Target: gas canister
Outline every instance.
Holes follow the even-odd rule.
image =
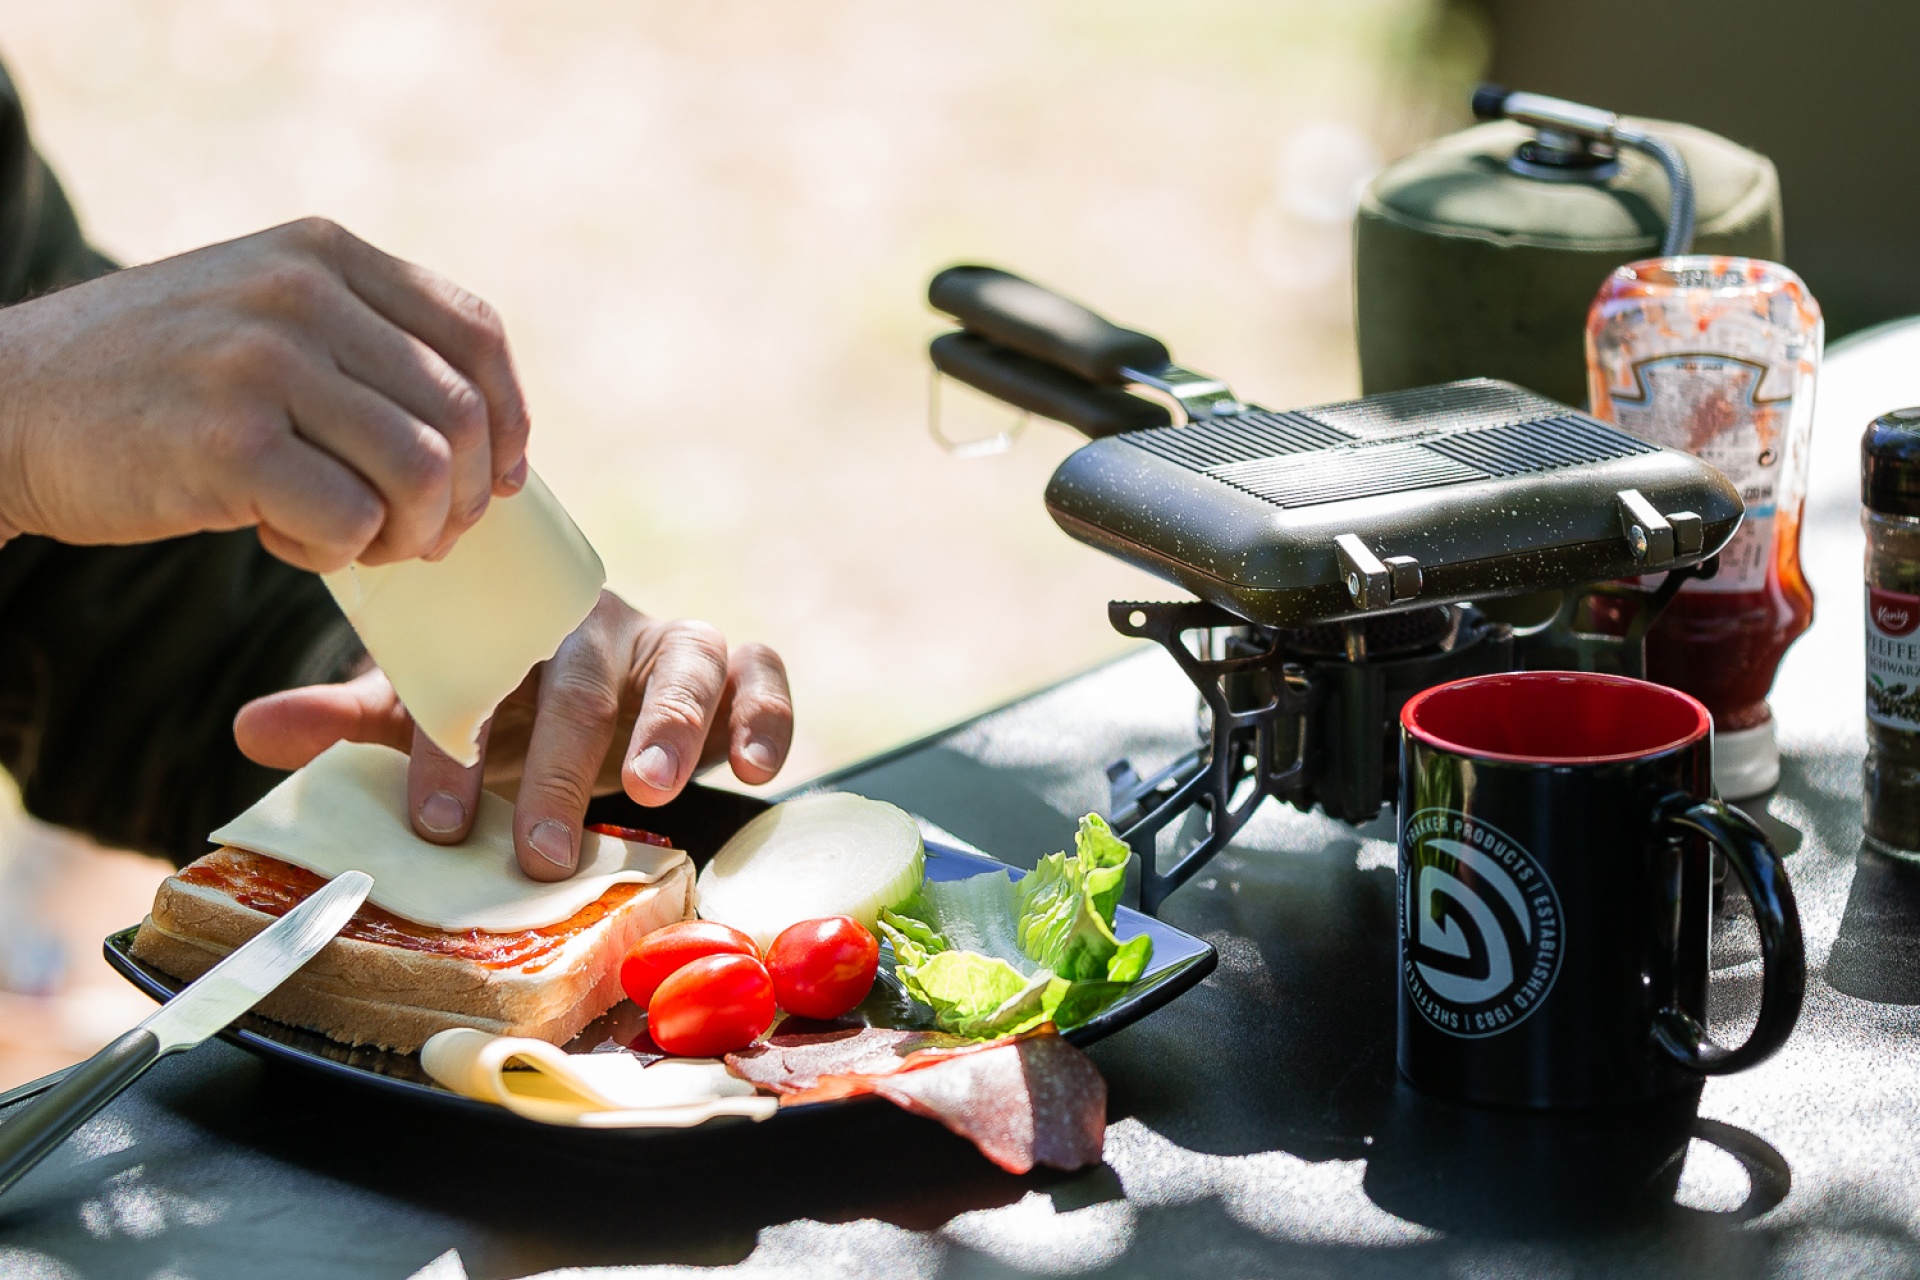
[[[1716,135],[1684,124],[1627,119],[1597,108],[1484,86],[1474,96],[1475,113],[1489,121],[1439,140],[1390,165],[1369,184],[1358,209],[1355,250],[1356,322],[1363,391],[1370,394],[1475,377],[1506,379],[1567,404],[1584,404],[1587,392],[1583,337],[1588,308],[1613,269],[1630,261],[1690,250],[1672,240],[1683,221],[1692,252],[1781,260],[1782,221],[1778,177],[1769,159]]]

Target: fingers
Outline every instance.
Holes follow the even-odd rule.
[[[351,292],[344,290],[339,314],[331,318],[329,336],[335,358],[344,374],[392,401],[402,411],[444,437],[450,450],[450,494],[439,541],[429,555],[432,559],[450,549],[458,535],[476,523],[487,507],[494,485],[490,429],[485,398],[471,382],[425,342],[394,325]]]
[[[739,646],[730,656],[727,689],[718,718],[712,728],[703,765],[727,758],[740,780],[754,786],[771,780],[785,762],[791,744],[793,728],[792,698],[783,661],[771,648],[758,643]]]
[[[521,783],[515,802],[514,837],[519,866],[533,879],[554,880],[569,877],[577,867],[582,821],[603,761],[613,741],[620,710],[620,688],[631,663],[631,633],[601,624],[598,607],[595,616],[569,637],[542,670]]]
[[[413,730],[410,753],[408,785],[409,811],[414,832],[424,839],[436,844],[455,844],[467,838],[478,810],[490,723],[482,728],[478,743],[482,760],[467,768],[445,754],[417,726]]]
[[[704,744],[730,680],[725,638],[713,627],[699,622],[677,622],[660,625],[656,645],[643,671],[644,693],[622,770],[622,782],[628,795],[642,805],[662,805],[679,793],[700,763]]]
[[[302,687],[258,698],[242,706],[234,721],[235,742],[246,757],[265,767],[290,770],[302,767],[339,740],[379,743],[405,750],[412,743],[413,725],[383,672],[374,670],[345,683]]]
[[[452,447],[445,437],[382,395],[350,378],[302,371],[288,376],[290,409],[298,434],[353,468],[379,492],[387,515],[377,534],[355,557],[368,565],[425,556],[447,542],[453,475]]]
[[[262,433],[255,446],[231,464],[247,474],[233,483],[247,488],[260,540],[269,552],[297,567],[323,573],[343,566],[358,557],[382,532],[388,505],[362,475],[318,447],[289,434]]]
[[[530,421],[501,322],[485,302],[434,273],[390,256],[332,227],[327,247],[351,288],[375,310],[431,347],[476,388],[485,401],[489,439],[489,461],[494,493],[503,496],[517,491],[525,481],[524,454]]]

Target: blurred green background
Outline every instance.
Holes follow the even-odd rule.
[[[1478,20],[1422,0],[1204,0],[1172,6],[1127,0],[754,3],[289,3],[278,0],[18,0],[0,5],[0,47],[22,88],[41,143],[100,244],[129,261],[151,259],[315,212],[466,284],[502,310],[533,400],[535,461],[605,555],[615,588],[650,613],[698,616],[778,647],[790,663],[801,725],[793,781],[926,730],[1118,651],[1103,610],[1109,598],[1167,591],[1061,536],[1039,503],[1045,477],[1076,441],[1064,428],[1036,427],[1010,455],[962,464],[927,438],[925,341],[942,327],[922,302],[927,277],[957,259],[1010,265],[1168,338],[1178,356],[1273,404],[1310,402],[1353,392],[1347,226],[1354,190],[1382,161],[1462,122],[1466,90],[1487,57]]]

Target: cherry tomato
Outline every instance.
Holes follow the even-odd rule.
[[[587,824],[586,830],[631,842],[669,848],[673,847],[671,839],[645,830],[608,823]]]
[[[696,1057],[715,1057],[748,1046],[771,1025],[776,1012],[773,983],[764,964],[752,955],[712,954],[682,966],[663,981],[648,1004],[648,1030],[655,1044],[669,1054]]]
[[[686,964],[706,956],[732,953],[759,959],[759,952],[752,939],[740,931],[716,922],[699,920],[688,920],[669,925],[644,936],[627,955],[620,970],[621,984],[629,998],[645,1008],[663,981]]]
[[[815,1019],[834,1019],[858,1005],[870,991],[877,972],[879,948],[876,938],[859,923],[846,915],[800,922],[779,933],[766,955],[778,1005],[792,1014]]]

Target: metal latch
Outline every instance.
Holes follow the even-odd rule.
[[[1629,543],[1635,559],[1651,567],[1667,564],[1679,557],[1697,555],[1704,549],[1704,526],[1700,516],[1690,511],[1674,512],[1663,516],[1636,488],[1618,491],[1616,496],[1622,531]]]
[[[1409,556],[1377,557],[1356,534],[1338,535],[1335,540],[1336,554],[1347,590],[1356,607],[1365,610],[1377,609],[1418,596],[1423,586],[1423,574],[1417,558]]]

